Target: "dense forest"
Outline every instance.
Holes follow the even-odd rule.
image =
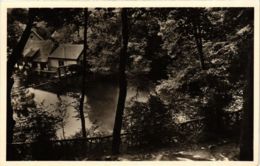
[[[16,8],[8,10],[7,23],[7,55],[7,160],[14,160],[248,160],[253,160],[253,74],[254,12],[253,8],[97,8],[31,8],[27,9]],[[49,63],[51,56],[61,48],[64,49],[63,54],[72,54],[76,51],[67,47],[82,48],[75,65],[64,65],[65,58],[59,61],[59,67],[50,69]],[[48,68],[38,72],[33,64],[43,53],[47,58]],[[77,127],[70,126],[71,118],[80,123]],[[36,46],[36,43],[51,43],[51,49],[44,45]],[[32,31],[36,35],[38,42],[31,38]],[[66,77],[62,77],[60,70],[64,68]],[[54,94],[54,99],[48,98],[49,93]],[[42,96],[43,100],[39,102],[38,97]],[[48,100],[56,101],[48,104]]]

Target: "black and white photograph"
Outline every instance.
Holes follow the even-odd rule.
[[[6,47],[6,122],[6,161],[213,161],[254,161],[254,128],[254,110],[254,93],[260,93],[254,90],[254,59],[255,7],[98,7],[65,7],[15,7],[6,9],[7,22]]]

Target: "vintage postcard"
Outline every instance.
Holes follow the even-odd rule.
[[[215,1],[66,1],[39,2],[33,1],[14,2],[1,1],[1,83],[1,123],[0,152],[1,165],[84,165],[88,164],[99,165],[129,164],[206,165],[258,165],[259,159],[259,2],[238,0],[228,1]]]

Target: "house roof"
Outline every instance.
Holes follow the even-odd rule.
[[[29,48],[27,54],[25,51],[24,53],[24,57],[29,58],[35,57],[33,56],[40,50],[38,49],[33,49],[35,50],[31,49],[29,51]]]
[[[66,59],[77,60],[83,51],[83,46],[84,48],[83,44],[61,44],[50,54],[49,58]]]
[[[23,52],[24,57],[32,55],[30,56],[34,56],[37,51],[39,52],[36,57],[32,60],[35,62],[46,62],[48,61],[48,57],[52,50],[53,50],[54,44],[51,40],[28,40],[28,41]]]
[[[39,35],[36,31],[36,29],[32,29],[31,32],[32,33],[36,35],[40,40],[44,40],[42,36]]]

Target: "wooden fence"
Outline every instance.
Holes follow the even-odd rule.
[[[13,148],[14,153],[14,160],[75,160],[76,157],[81,158],[85,156],[91,156],[110,155],[112,146],[112,136],[104,136],[100,137],[94,137],[83,139],[77,139],[57,140],[42,142],[20,143],[14,143],[7,147]],[[189,139],[193,136],[195,137],[202,132],[205,126],[205,117],[187,121],[182,123],[176,124],[176,136],[181,137],[182,141]],[[137,133],[134,134],[126,133],[121,135],[121,151],[126,151],[130,148],[138,147],[145,144],[145,140],[138,138],[142,133],[139,134]],[[224,117],[225,120],[233,124],[231,125],[239,124],[241,119],[241,112],[233,112],[231,113],[227,113]],[[173,140],[179,138],[174,137],[169,140],[166,140],[170,143],[175,141]]]
[[[14,152],[14,160],[73,160],[77,157],[87,156],[102,155],[108,155],[111,153],[112,143],[112,136],[102,136],[100,137],[94,137],[83,139],[73,139],[59,140],[55,140],[43,142],[18,143],[12,143],[9,147],[13,148]],[[126,139],[126,134],[121,134],[121,139],[122,143],[121,150],[125,150],[132,144],[131,141]]]

